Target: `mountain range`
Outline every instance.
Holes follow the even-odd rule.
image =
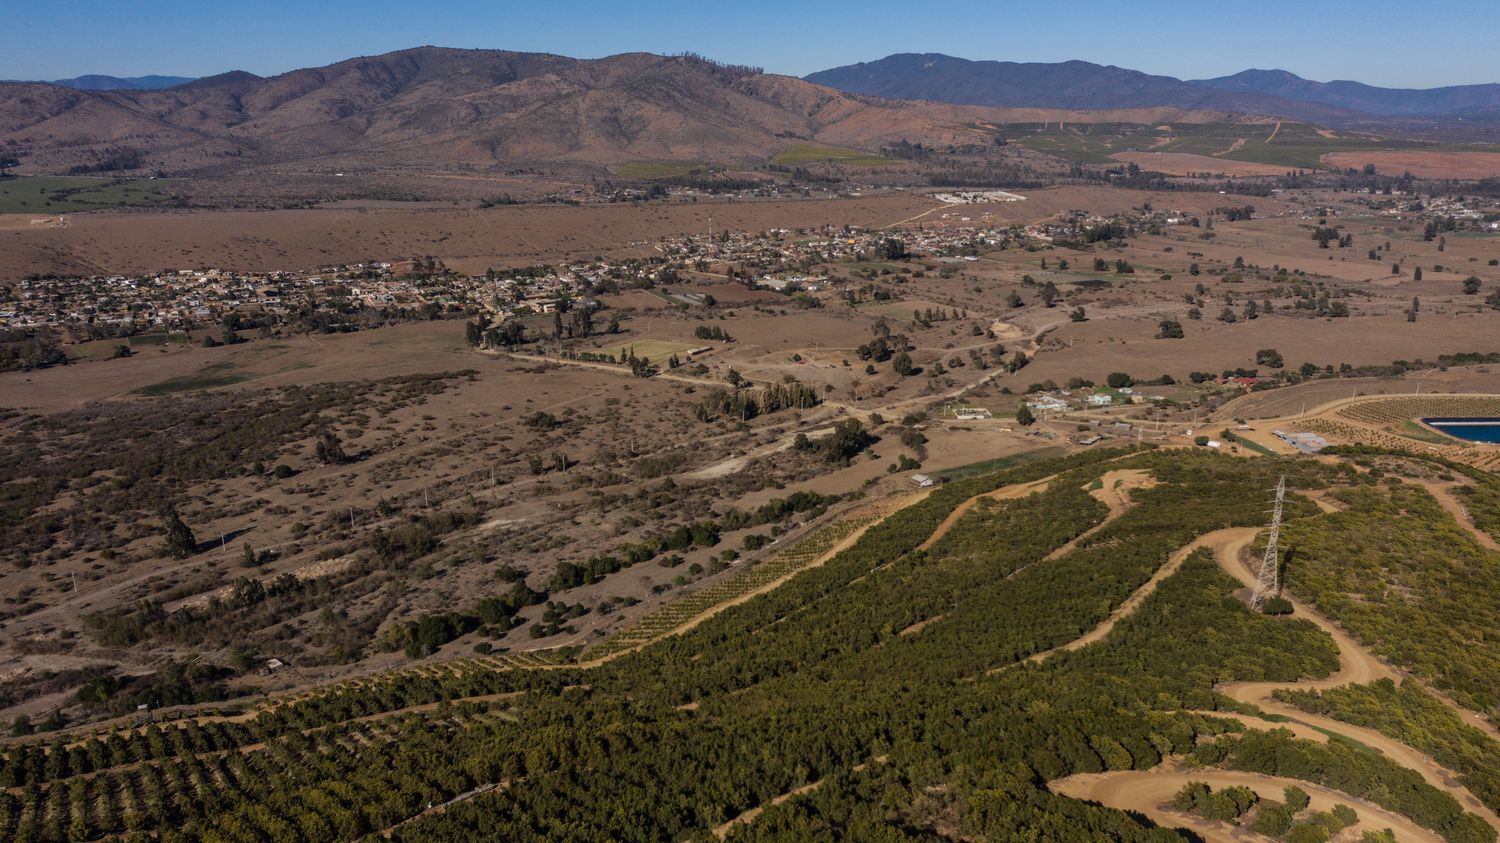
[[[1266,95],[1288,100],[1321,104],[1380,116],[1449,116],[1488,112],[1500,108],[1500,84],[1479,84],[1420,89],[1398,89],[1377,87],[1353,81],[1318,82],[1305,79],[1284,70],[1261,70],[1251,69],[1230,76],[1186,82],[1190,85],[1227,92]]]
[[[599,176],[632,162],[708,162],[757,166],[790,149],[813,147],[811,161],[829,148],[875,150],[899,141],[930,145],[992,147],[1008,124],[1258,124],[1280,119],[1365,131],[1416,120],[1473,121],[1470,125],[1500,125],[1500,85],[1476,85],[1416,91],[1377,88],[1350,82],[1314,83],[1281,71],[1250,71],[1217,79],[1187,81],[1079,61],[1052,64],[968,61],[938,54],[903,54],[812,74],[804,79],[720,64],[697,57],[630,53],[590,60],[535,53],[422,47],[262,77],[241,70],[199,79],[84,77],[59,83],[0,83],[0,146],[22,159],[21,172],[155,172],[202,175],[262,168],[294,179],[301,173],[516,169],[539,163]]]
[[[1493,116],[1500,111],[1500,84],[1465,85],[1430,89],[1387,89],[1346,81],[1314,82],[1280,70],[1250,70],[1216,79],[1185,80],[1077,60],[1054,63],[1027,63],[969,60],[936,53],[907,53],[808,74],[805,80],[851,93],[969,105],[1093,109],[1111,107],[1168,107],[1217,110],[1296,119],[1338,126],[1369,122],[1374,118],[1472,118]]]
[[[28,170],[54,172],[76,167],[199,173],[254,165],[330,169],[471,169],[538,161],[610,166],[635,161],[694,161],[762,164],[781,150],[799,143],[870,149],[903,139],[931,144],[990,143],[1005,120],[1092,120],[1205,122],[1226,119],[1223,114],[1188,114],[1179,110],[1089,115],[1053,111],[1019,114],[991,108],[886,99],[845,93],[799,79],[713,63],[697,57],[629,53],[591,61],[546,54],[422,47],[266,77],[236,71],[159,90],[81,90],[37,83],[0,84],[0,144],[18,149]]]
[[[53,80],[46,83],[68,88],[99,91],[108,90],[157,90],[173,87],[192,81],[194,77],[151,75],[132,77],[120,77],[105,75],[90,74],[67,79]]]

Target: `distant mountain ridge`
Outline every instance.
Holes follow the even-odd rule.
[[[1031,63],[968,60],[936,53],[907,53],[808,74],[806,80],[850,93],[961,104],[1012,107],[1096,109],[1167,107],[1215,110],[1344,125],[1370,117],[1448,116],[1500,107],[1500,84],[1456,86],[1423,90],[1379,88],[1355,82],[1312,82],[1285,71],[1251,70],[1221,78],[1190,81],[1082,61]]]
[[[1500,107],[1500,84],[1492,83],[1441,87],[1428,89],[1405,89],[1383,88],[1352,81],[1317,82],[1305,79],[1287,71],[1250,69],[1230,76],[1190,81],[1186,84],[1233,93],[1250,93],[1321,104],[1383,116],[1447,115]]]
[[[45,81],[45,83],[78,90],[99,91],[128,90],[159,90],[173,87],[189,82],[194,81],[195,77],[152,75],[133,77],[119,77],[107,75],[91,74],[65,79]]]

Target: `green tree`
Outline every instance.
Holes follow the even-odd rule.
[[[1029,407],[1023,403],[1018,408],[1016,414],[1016,423],[1023,427],[1027,427],[1033,424],[1037,420]]]
[[[174,506],[169,505],[163,509],[162,515],[165,543],[165,553],[174,558],[185,558],[196,552],[197,544],[194,534],[182,519]]]
[[[315,457],[322,463],[326,465],[344,464],[348,461],[348,457],[342,447],[336,434],[331,429],[325,429],[319,435],[315,449]]]
[[[1044,305],[1049,308],[1054,307],[1061,294],[1059,290],[1053,282],[1049,281],[1042,287],[1041,295]]]

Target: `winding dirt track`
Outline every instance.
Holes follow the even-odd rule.
[[[1161,767],[1148,771],[1122,771],[1098,774],[1081,774],[1053,781],[1049,785],[1054,792],[1120,809],[1140,812],[1162,827],[1186,827],[1212,843],[1240,843],[1248,839],[1265,839],[1235,829],[1227,824],[1173,811],[1163,807],[1188,782],[1204,782],[1215,790],[1242,785],[1252,788],[1264,798],[1280,799],[1282,787],[1293,784],[1308,793],[1312,811],[1326,811],[1340,803],[1352,806],[1360,817],[1354,828],[1358,832],[1392,829],[1399,841],[1442,841],[1440,836],[1400,815],[1329,789],[1303,781],[1240,772],[1202,769],[1187,771]]]
[[[951,530],[954,525],[983,499],[995,501],[1016,499],[1045,491],[1054,477],[1050,476],[1033,482],[1006,486],[994,491],[979,494],[962,502],[936,527],[934,531],[917,549],[922,550],[929,549]]]
[[[1463,503],[1451,490],[1458,484],[1443,483],[1427,480],[1410,480],[1428,491],[1447,512],[1453,516],[1459,525],[1472,535],[1475,540],[1488,550],[1500,552],[1500,542],[1476,525]]]
[[[1377,731],[1303,711],[1271,698],[1276,689],[1324,690],[1350,684],[1365,684],[1381,679],[1389,679],[1397,683],[1417,680],[1403,676],[1381,661],[1344,631],[1305,603],[1284,594],[1294,607],[1294,616],[1311,622],[1335,641],[1339,654],[1340,668],[1327,678],[1293,683],[1263,682],[1234,682],[1221,685],[1218,690],[1233,700],[1259,706],[1263,711],[1344,735],[1374,748],[1392,760],[1421,774],[1428,783],[1454,796],[1464,807],[1480,816],[1499,832],[1500,817],[1458,782],[1456,775],[1438,765],[1424,754]],[[1220,566],[1251,589],[1255,586],[1255,576],[1240,560],[1242,551],[1255,537],[1256,529],[1239,530],[1241,535],[1219,544],[1215,549]],[[1464,710],[1441,698],[1463,716]]]
[[[1321,690],[1351,684],[1363,684],[1386,678],[1399,682],[1416,680],[1400,675],[1326,618],[1304,603],[1284,594],[1294,607],[1294,616],[1307,620],[1334,639],[1339,655],[1339,669],[1327,678],[1291,682],[1233,682],[1220,685],[1217,690],[1235,701],[1258,706],[1267,713],[1288,718],[1292,723],[1284,724],[1300,737],[1308,737],[1308,731],[1324,730],[1354,739],[1421,775],[1429,784],[1455,797],[1460,804],[1500,831],[1500,818],[1457,781],[1457,776],[1440,766],[1419,751],[1376,731],[1299,710],[1271,698],[1277,689]],[[1215,787],[1247,784],[1263,795],[1275,793],[1290,781],[1257,774],[1197,770],[1185,774],[1165,765],[1152,770],[1115,772],[1071,777],[1050,783],[1055,792],[1142,812],[1164,825],[1184,824],[1184,816],[1159,807],[1189,780],[1204,781]],[[1248,588],[1255,588],[1257,578],[1241,560],[1242,553],[1259,532],[1258,528],[1232,528],[1207,533],[1173,554],[1156,576],[1120,608],[1136,609],[1154,584],[1174,572],[1191,552],[1200,547],[1211,547],[1220,566]],[[1409,821],[1356,799],[1319,788],[1339,800],[1356,804],[1362,817],[1389,815],[1378,822],[1397,830],[1399,839],[1436,840],[1441,838]],[[1194,822],[1189,825],[1209,840],[1232,840],[1224,825]],[[1110,619],[1078,640],[1100,641],[1127,611],[1116,611]],[[1262,719],[1213,713],[1261,728]],[[1439,696],[1469,723],[1481,719]],[[1072,649],[1083,644],[1076,641],[1057,649]],[[1315,786],[1298,782],[1310,794]]]
[[[1171,554],[1163,565],[1139,588],[1124,601],[1101,623],[1080,637],[1062,645],[1029,657],[1026,661],[1039,662],[1058,652],[1073,651],[1106,638],[1118,622],[1136,610],[1156,589],[1163,580],[1177,572],[1188,557],[1196,550],[1202,547],[1214,547],[1216,542],[1226,540],[1222,534],[1239,532],[1236,530],[1221,530],[1202,536]]]

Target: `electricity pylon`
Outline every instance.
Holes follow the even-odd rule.
[[[1258,574],[1258,582],[1250,603],[1252,610],[1258,610],[1266,598],[1279,593],[1279,531],[1281,524],[1286,484],[1283,474],[1277,486],[1272,514],[1273,516],[1268,541]]]

